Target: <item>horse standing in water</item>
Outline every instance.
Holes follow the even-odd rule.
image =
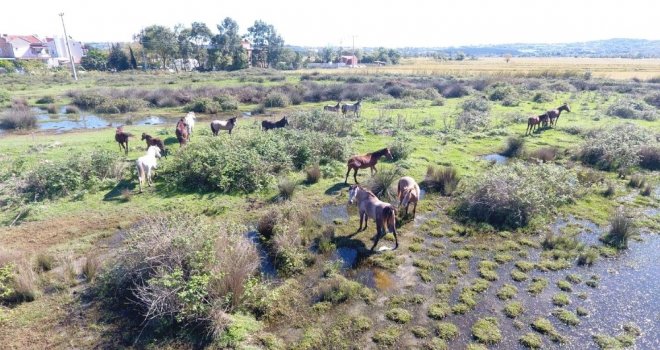
[[[570,112],[570,108],[568,104],[564,102],[564,104],[560,106],[556,109],[546,112],[547,117],[548,115],[549,121],[551,126],[555,126],[562,111]]]
[[[338,101],[337,103],[338,104],[334,106],[328,105],[324,106],[324,111],[335,112],[339,112],[340,110],[340,102],[342,101]]]
[[[419,186],[413,178],[407,176],[401,178],[398,183],[397,197],[399,200],[399,206],[405,206],[405,215],[407,215],[410,203],[413,203],[413,218],[415,218],[416,210],[417,203],[420,197],[421,191]]]
[[[188,112],[184,119],[187,126],[188,138],[188,142],[193,132],[195,121],[196,116],[194,112]]]
[[[341,109],[344,116],[348,112],[354,112],[355,117],[358,117],[360,112],[362,98],[361,98],[354,104],[346,104],[342,105]]]
[[[212,132],[214,136],[217,136],[220,130],[228,130],[229,134],[231,134],[233,128],[235,127],[236,123],[237,117],[233,117],[229,119],[225,121],[226,120],[213,120],[210,125],[211,127]]]
[[[358,183],[356,176],[359,169],[371,168],[371,176],[377,171],[375,167],[380,157],[385,156],[392,161],[393,157],[389,148],[385,148],[365,155],[357,155],[352,157],[348,160],[347,165],[348,169],[346,174],[345,183],[347,183],[347,179],[351,170],[354,170],[354,177],[355,183]]]
[[[139,188],[140,194],[142,191],[142,184],[146,181],[147,185],[150,187],[152,183],[153,172],[157,165],[157,158],[161,158],[160,149],[156,146],[150,146],[147,151],[146,155],[141,157],[136,160],[136,165],[138,176],[139,184]]]
[[[146,141],[147,147],[147,151],[150,146],[157,146],[160,150],[162,155],[165,157],[166,153],[163,141],[159,138],[156,138],[149,135],[145,133],[142,133],[141,140]]]
[[[266,131],[271,129],[282,128],[288,125],[288,120],[286,116],[280,120],[276,122],[272,122],[267,120],[262,121],[262,130]]]
[[[185,145],[189,139],[188,129],[183,117],[177,122],[175,133],[178,141],[181,147]]]
[[[123,126],[116,127],[115,140],[119,145],[120,149],[120,151],[124,150],[126,155],[127,153],[128,155],[128,141],[130,136],[132,136],[131,134],[123,131]]]
[[[349,189],[349,204],[357,203],[360,217],[360,225],[358,232],[367,229],[368,218],[373,218],[376,223],[377,230],[373,245],[370,250],[373,251],[381,237],[385,235],[387,231],[393,232],[395,239],[395,245],[394,249],[398,249],[398,241],[396,229],[396,210],[391,204],[380,201],[374,194],[358,185],[351,185]],[[361,227],[364,220],[364,228]]]

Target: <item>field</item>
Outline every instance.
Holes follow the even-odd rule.
[[[405,60],[402,65],[337,71],[297,71],[249,70],[231,73],[84,73],[78,83],[69,82],[65,71],[46,76],[1,75],[0,103],[4,104],[3,120],[25,113],[35,115],[36,129],[0,130],[0,341],[4,348],[241,348],[292,349],[351,348],[503,349],[544,348],[657,348],[660,344],[657,321],[660,305],[653,291],[658,290],[660,121],[660,65],[657,60],[498,59],[455,62]],[[380,159],[376,176],[360,169],[357,181],[397,207],[396,182],[404,174],[415,178],[423,190],[415,218],[397,209],[398,250],[391,233],[382,238],[375,252],[370,252],[376,223],[359,233],[357,208],[347,205],[346,161],[350,155],[370,152],[389,146],[395,159]],[[138,192],[134,161],[146,152],[142,132],[164,139],[169,155],[159,160],[154,186]],[[553,124],[525,136],[528,118],[565,104],[571,107]],[[189,144],[179,148],[174,132],[175,121],[194,109],[198,118]],[[360,116],[322,113],[323,106],[354,102],[363,99]],[[209,121],[240,116],[232,134],[210,135]],[[113,135],[118,124],[132,134],[127,155],[120,151]],[[261,120],[277,120],[288,115],[288,127],[262,132]]]

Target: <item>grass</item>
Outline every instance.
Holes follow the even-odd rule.
[[[448,316],[451,312],[452,310],[447,302],[437,302],[430,305],[427,312],[427,316],[433,319],[439,320],[444,318]]]
[[[507,317],[512,318],[516,318],[520,316],[524,311],[524,308],[521,302],[517,301],[514,301],[507,303],[504,308],[503,311]]]
[[[436,324],[436,332],[438,337],[444,340],[449,341],[455,339],[459,334],[459,328],[455,324],[448,322],[440,322]]]
[[[577,326],[580,322],[578,316],[574,313],[568,310],[558,308],[554,310],[553,310],[552,314],[563,323],[570,326]]]
[[[538,295],[539,294],[546,288],[548,284],[548,280],[544,278],[538,277],[536,277],[532,279],[532,283],[528,286],[527,290],[530,294],[534,295]]]
[[[600,238],[605,243],[618,249],[627,249],[629,239],[635,234],[633,221],[625,215],[623,211],[619,210],[612,218],[610,222],[610,228],[608,232]]]
[[[543,343],[541,337],[534,333],[530,332],[528,332],[521,336],[519,339],[520,344],[527,348],[532,349],[541,349],[543,345]]]
[[[570,304],[570,299],[568,295],[568,294],[559,292],[553,295],[552,299],[552,303],[555,305],[560,306],[565,306]]]
[[[553,342],[563,342],[566,340],[559,333],[548,319],[542,317],[538,317],[533,321],[531,325],[532,329],[542,334],[548,335]]]
[[[517,294],[518,290],[515,286],[508,284],[504,284],[497,292],[497,297],[502,300],[508,300],[513,298]]]
[[[486,344],[496,344],[502,340],[502,335],[499,329],[499,323],[495,317],[488,317],[479,319],[475,322],[471,329],[474,338],[481,343]]]
[[[397,323],[404,324],[408,323],[412,320],[412,316],[409,311],[406,310],[401,308],[395,308],[388,310],[385,314],[386,318]]]

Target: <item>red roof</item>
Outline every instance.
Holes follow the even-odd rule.
[[[31,44],[42,44],[42,41],[35,36],[33,35],[7,35],[6,37],[8,41],[14,40],[17,39],[21,39]]]

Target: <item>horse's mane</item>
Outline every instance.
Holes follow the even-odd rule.
[[[378,150],[371,153],[368,154],[375,155],[380,155],[384,154],[387,150],[387,148],[383,148],[383,149]]]

